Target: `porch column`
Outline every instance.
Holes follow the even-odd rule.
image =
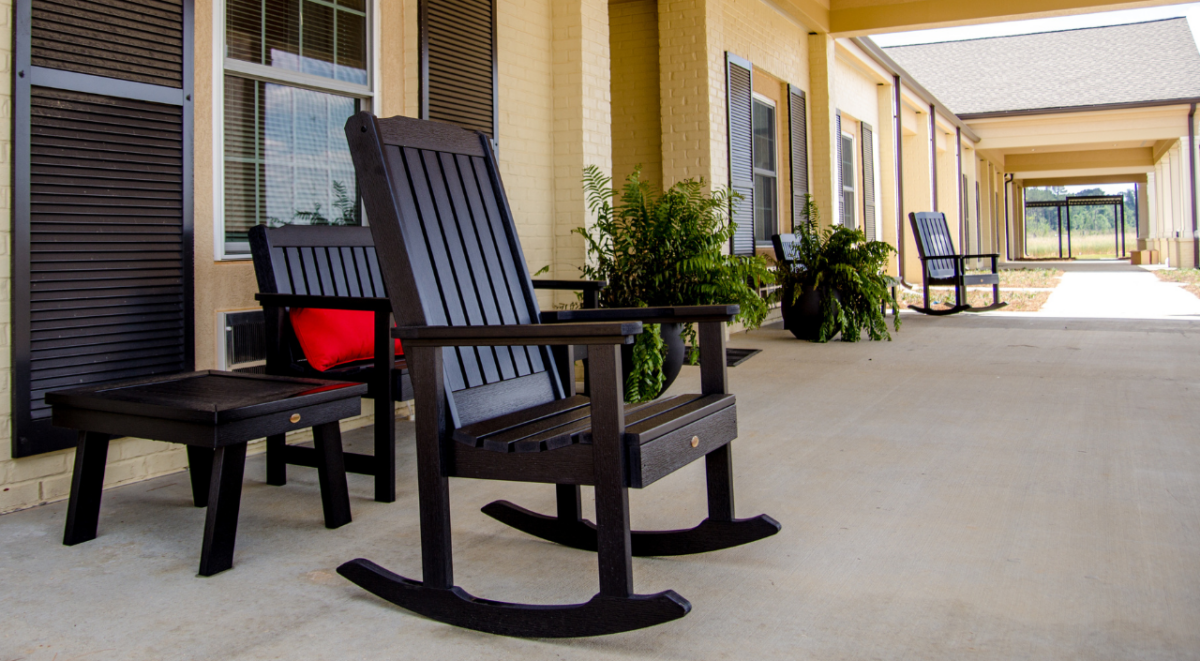
[[[1025,213],[1024,200],[1024,185],[1023,180],[1015,179],[1010,183],[1010,193],[1012,210],[1010,214],[1009,227],[1009,257],[1013,260],[1018,260],[1025,257],[1024,233],[1024,217]]]
[[[582,184],[583,170],[586,165],[595,165],[610,176],[612,172],[609,27],[608,6],[606,0],[556,0],[552,6],[553,46],[553,127],[554,161],[553,277],[560,279],[578,279],[587,253],[583,238],[571,232],[575,228],[591,224]],[[555,292],[555,303],[568,303],[576,300],[573,292]]]
[[[725,63],[721,43],[722,15],[721,6],[714,0],[658,0],[659,63],[662,154],[662,184],[665,189],[683,179],[704,177],[711,186],[728,187],[727,138],[725,99]]]
[[[877,213],[881,231],[877,238],[897,248],[897,189],[895,153],[896,148],[895,129],[894,86],[890,84],[877,85],[878,121],[879,127],[876,132],[878,143],[878,155],[879,173],[877,177],[880,192],[877,204]],[[897,255],[893,255],[888,262],[887,270],[890,275],[898,276]]]
[[[810,149],[809,187],[814,201],[820,211],[823,225],[830,226],[836,219],[841,191],[837,190],[837,141],[841,138],[836,134],[836,93],[834,88],[835,66],[835,40],[827,33],[818,32],[808,34],[809,73]]]
[[[928,113],[904,104],[901,109],[902,124],[903,168],[903,214],[905,249],[905,277],[908,282],[918,284],[922,281],[922,267],[908,217],[908,213],[932,210],[932,165],[930,143],[930,131]]]

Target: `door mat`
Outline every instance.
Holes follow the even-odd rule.
[[[735,367],[746,361],[753,356],[761,352],[763,350],[755,349],[731,348],[726,348],[726,361],[727,367]],[[689,354],[692,350],[692,346],[684,347]]]

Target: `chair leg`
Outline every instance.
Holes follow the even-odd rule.
[[[579,485],[556,484],[557,519],[562,522],[582,522],[581,492]]]
[[[753,542],[779,532],[780,524],[764,514],[744,520],[734,518],[733,477],[730,444],[708,452],[705,458],[709,508],[709,517],[694,528],[668,531],[629,531],[630,549],[633,556],[669,556],[707,552]],[[582,519],[579,513],[579,488],[571,485],[557,485],[558,517],[550,517],[536,513],[506,501],[496,501],[484,506],[483,512],[504,523],[529,534],[573,548],[597,552],[600,546],[596,525]],[[701,354],[701,389],[704,394],[723,394],[728,392],[724,327],[720,322],[699,324],[699,335]],[[593,398],[593,437],[596,427],[595,397]],[[597,512],[600,507],[600,494],[597,490]]]
[[[731,455],[731,444],[727,444],[710,452],[705,456],[707,493],[709,520],[726,522],[734,520],[734,506],[733,477]]]
[[[396,496],[395,421],[394,404],[390,397],[386,400],[376,399],[373,460],[375,481],[375,501],[387,503],[395,502]]]
[[[231,568],[234,549],[246,452],[246,442],[217,448],[214,454],[199,575],[210,576]]]
[[[266,482],[271,485],[278,486],[286,485],[287,479],[286,446],[286,438],[285,434],[281,434],[266,437]]]
[[[193,497],[193,503],[195,507],[207,507],[208,499],[211,476],[213,465],[214,449],[188,445],[187,451],[190,479]]]
[[[444,422],[441,349],[414,348],[410,364],[418,392],[433,393],[430,397],[418,396],[417,427],[418,474],[421,516],[423,581],[417,582],[393,573],[368,560],[359,558],[341,565],[337,572],[361,587],[398,606],[445,623],[500,635],[527,637],[577,637],[609,634],[656,625],[685,616],[692,606],[672,590],[651,595],[633,595],[627,493],[622,478],[623,409],[618,388],[616,400],[599,404],[608,426],[593,427],[594,443],[604,447],[594,452],[604,465],[596,467],[598,512],[600,523],[600,592],[586,603],[566,605],[526,605],[479,599],[453,585],[450,545],[448,492],[441,450]],[[619,355],[614,347],[605,347],[612,352],[603,362],[617,365],[615,376],[611,364],[601,369],[608,375],[599,382],[612,385],[619,374]]]
[[[91,540],[96,537],[109,438],[107,434],[80,431],[77,446],[63,544],[70,546]]]
[[[391,503],[395,501],[395,421],[393,389],[393,373],[395,364],[394,341],[391,335],[391,314],[377,310],[374,315],[374,342],[375,354],[374,369],[376,376],[374,400],[375,408],[374,451],[375,501]]]
[[[351,522],[351,514],[339,422],[335,421],[313,427],[314,443],[318,458],[317,467],[326,528],[334,529]]]
[[[593,464],[596,506],[596,526],[600,595],[625,599],[633,594],[631,534],[629,516],[627,479],[625,474],[623,385],[621,381],[620,355],[615,346],[589,346],[592,374],[591,420]]]

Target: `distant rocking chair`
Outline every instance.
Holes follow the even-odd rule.
[[[1008,304],[1000,301],[997,262],[999,255],[995,253],[958,255],[955,251],[944,213],[938,212],[919,212],[908,214],[922,265],[924,306],[909,305],[911,309],[930,315],[947,315],[965,311],[982,312],[1000,309]],[[929,287],[931,285],[953,285],[955,294],[955,303],[950,309],[933,309],[930,304]],[[993,305],[975,308],[969,304],[967,285],[990,285],[993,291]],[[987,257],[991,260],[991,273],[966,274],[966,260]]]
[[[727,391],[724,325],[738,313],[734,305],[540,312],[488,137],[447,124],[400,117],[380,120],[361,112],[348,120],[346,130],[387,289],[410,366],[415,395],[423,581],[407,579],[362,558],[341,565],[338,573],[385,600],[438,621],[495,634],[532,637],[577,637],[629,631],[677,619],[689,613],[691,604],[672,590],[643,596],[633,592],[631,556],[690,554],[732,547],[776,534],[781,526],[768,516],[735,519],[730,444],[737,434],[735,397]],[[539,515],[502,500],[486,505],[484,512],[528,534],[598,554],[600,592],[585,603],[552,606],[505,603],[476,598],[453,584],[448,480],[450,476],[557,484],[557,516]],[[691,322],[699,324],[702,394],[667,397],[645,404],[623,405],[619,346],[632,343],[644,323]],[[642,488],[701,457],[706,458],[708,517],[692,529],[655,532],[630,531],[627,488]],[[591,398],[575,394],[573,379],[563,379],[552,346],[587,345]],[[579,485],[595,485],[596,524],[581,518]]]

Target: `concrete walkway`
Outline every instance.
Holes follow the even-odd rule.
[[[1200,319],[1200,300],[1177,284],[1160,281],[1150,270],[1131,265],[1126,261],[1081,261],[1071,262],[1039,262],[1032,268],[1059,268],[1065,271],[1060,283],[1039,312],[1043,316],[1086,318],[1176,319]]]
[[[106,492],[98,539],[69,549],[60,545],[65,503],[0,516],[0,659],[619,659],[1179,659],[1200,657],[1200,408],[1200,326],[1193,322],[1065,319],[960,315],[953,317],[907,317],[894,342],[814,345],[773,329],[735,336],[731,344],[764,351],[729,372],[738,401],[740,438],[735,444],[738,514],[769,513],[784,524],[781,534],[753,545],[692,557],[634,559],[636,587],[644,593],[673,588],[694,604],[687,618],[652,629],[593,640],[513,640],[451,628],[394,608],[341,579],[333,570],[343,561],[364,556],[407,576],[421,575],[412,422],[398,422],[398,502],[373,503],[370,477],[351,476],[354,523],[336,531],[323,529],[314,470],[294,467],[288,487],[265,486],[260,456],[248,465],[235,567],[210,579],[196,577],[204,511],[191,507],[187,476],[179,474]],[[480,514],[479,507],[498,497],[552,512],[552,490],[547,486],[456,480],[452,482],[456,583],[478,596],[536,603],[569,603],[588,599],[596,589],[595,556],[526,537]],[[633,522],[640,529],[691,526],[705,516],[702,462],[632,494]],[[697,388],[698,369],[686,367],[676,391]]]

